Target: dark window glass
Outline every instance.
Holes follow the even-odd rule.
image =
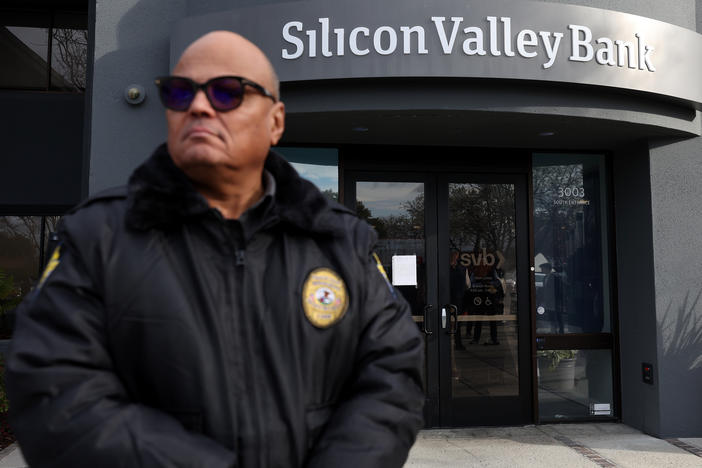
[[[291,147],[277,147],[273,149],[284,156],[292,165],[301,176],[313,183],[321,190],[323,194],[334,200],[339,200],[338,165],[338,150],[335,148],[313,148]]]
[[[87,14],[81,13],[26,11],[0,10],[2,21],[0,27],[0,88],[36,90],[49,90],[76,92],[84,92],[86,83],[87,51]]]
[[[42,216],[5,216],[0,218],[0,339],[10,337],[14,320],[14,310],[22,299],[31,289],[38,278],[40,266],[40,249],[42,238],[41,230]]]
[[[54,28],[52,31],[52,51],[51,62],[52,66],[51,83],[51,89],[67,91],[75,91],[84,92],[86,84],[87,46],[87,30],[63,28]]]
[[[540,420],[543,422],[565,420],[590,419],[594,417],[610,418],[614,416],[612,360],[612,350],[581,350],[546,350],[537,352],[538,371],[539,405]]]
[[[553,334],[611,332],[606,231],[606,208],[604,164],[604,155],[534,154],[533,161],[534,235],[535,253],[535,282],[537,310],[536,333]]]
[[[451,183],[449,187],[449,274],[451,301],[458,309],[456,332],[452,337],[451,355],[452,369],[452,398],[482,396],[500,397],[519,395],[517,298],[516,279],[516,229],[515,192],[513,184],[465,183]]]
[[[51,89],[66,91],[76,91],[81,92],[85,91],[86,81],[88,36],[87,25],[87,19],[86,14],[65,12],[57,12],[54,17],[51,39],[52,52],[51,59],[52,70],[51,81]]]
[[[47,77],[48,67],[47,62],[49,38],[49,29],[40,27],[12,26],[0,26],[0,71],[0,88],[46,89],[48,81]]]
[[[427,304],[426,297],[427,292],[425,254],[426,250],[424,206],[425,188],[423,183],[403,182],[386,182],[382,181],[364,182],[358,181],[356,185],[356,211],[359,217],[367,221],[377,232],[378,240],[374,250],[389,280],[395,289],[400,292],[410,305],[413,318],[420,328],[423,327],[424,309]],[[424,388],[426,389],[428,370],[424,370]],[[426,335],[422,334],[425,338],[425,354],[427,349]]]

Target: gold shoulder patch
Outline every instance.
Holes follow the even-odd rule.
[[[388,278],[387,274],[378,255],[373,251],[372,256],[376,262],[376,266],[378,270],[382,276],[391,294],[396,298],[396,293],[391,283]]]
[[[303,285],[302,298],[302,304],[306,317],[316,328],[327,328],[339,321],[347,311],[349,299],[345,283],[337,273],[328,268],[318,268],[310,272]]]
[[[384,268],[381,261],[378,256],[374,251],[372,255],[376,262],[377,269],[378,269],[381,274],[384,278],[386,282],[389,282],[388,277]]]
[[[56,268],[60,262],[60,245],[55,248],[55,249],[49,261],[46,266],[38,284],[36,288],[41,288],[50,275]]]

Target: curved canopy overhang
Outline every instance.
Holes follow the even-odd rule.
[[[628,93],[581,86],[549,86],[537,83],[486,80],[388,79],[384,80],[336,80],[312,82],[285,83],[281,92],[287,113],[284,141],[290,143],[318,142],[342,144],[348,143],[428,145],[449,145],[566,148],[607,148],[630,141],[660,138],[685,138],[699,136],[701,132],[700,112],[683,103],[651,99],[636,93]]]

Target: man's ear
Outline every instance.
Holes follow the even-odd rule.
[[[270,130],[271,140],[270,142],[272,146],[276,145],[282,136],[285,126],[285,107],[283,102],[279,101],[274,104],[274,106],[271,110],[270,119],[270,123],[271,127]]]

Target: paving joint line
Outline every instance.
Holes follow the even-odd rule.
[[[676,438],[670,438],[668,439],[663,439],[667,442],[679,448],[699,457],[702,458],[702,449],[686,443]]]
[[[603,468],[617,468],[620,466],[604,457],[593,449],[575,441],[564,435],[560,434],[549,434],[543,430],[539,429],[543,433],[549,436],[580,454],[594,463]]]
[[[17,448],[17,446],[16,442],[14,442],[9,445],[0,451],[0,460],[4,459],[5,458]]]
[[[443,439],[450,445],[457,448],[465,453],[469,455],[474,459],[476,458],[476,455],[471,452],[467,449],[458,445],[447,438]]]

